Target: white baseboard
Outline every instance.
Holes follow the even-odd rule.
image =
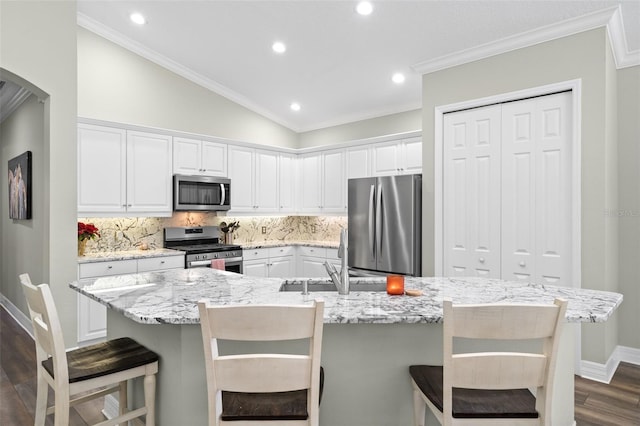
[[[30,317],[26,315],[6,297],[0,293],[0,303],[16,321],[32,338],[34,338],[33,329]]]
[[[581,368],[580,375],[584,378],[605,383],[609,383],[615,372],[620,362],[625,362],[640,365],[640,349],[633,348],[622,346],[617,346],[605,364],[602,364],[589,361],[581,361]]]

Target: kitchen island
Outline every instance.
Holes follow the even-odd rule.
[[[160,354],[157,396],[157,420],[159,425],[205,425],[207,421],[206,389],[202,343],[196,302],[203,299],[219,305],[238,304],[297,304],[321,297],[325,302],[322,362],[326,375],[320,418],[321,426],[396,426],[412,424],[412,395],[408,372],[409,364],[442,363],[442,299],[449,296],[456,303],[510,302],[515,303],[551,303],[556,296],[570,300],[566,316],[568,323],[562,335],[554,391],[554,426],[573,425],[573,398],[574,344],[577,328],[581,322],[605,322],[622,302],[622,295],[615,293],[528,284],[481,278],[406,278],[405,287],[424,291],[421,297],[389,296],[383,292],[353,292],[346,297],[333,292],[279,292],[284,279],[252,277],[204,268],[199,268],[78,280],[71,287],[108,307],[108,337],[130,336]],[[234,352],[234,342],[221,342],[221,353]]]

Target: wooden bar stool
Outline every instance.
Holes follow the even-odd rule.
[[[208,394],[208,414],[210,426],[217,426],[235,421],[237,425],[247,426],[267,423],[275,425],[300,426],[318,426],[322,383],[320,361],[323,325],[324,301],[317,301],[310,305],[283,306],[267,305],[235,306],[209,306],[203,302],[198,303],[204,347]],[[303,339],[309,339],[309,354],[294,355],[290,354],[247,354],[218,356],[217,339],[240,341],[281,341]]]
[[[111,393],[119,391],[119,417],[96,424],[102,426],[124,424],[128,421],[146,415],[146,426],[155,425],[155,375],[158,370],[158,355],[129,338],[121,338],[65,352],[63,335],[54,301],[48,284],[32,285],[29,274],[21,274],[20,278],[27,301],[34,330],[37,358],[37,396],[35,418],[35,426],[44,425],[46,415],[54,413],[54,426],[67,426],[69,421],[69,410],[71,406]],[[132,411],[129,410],[127,400],[127,381],[137,377],[144,377],[145,406]],[[55,391],[55,405],[47,409],[48,385]]]
[[[567,300],[556,299],[554,304],[542,305],[487,304],[481,305],[453,305],[451,300],[444,300],[443,366],[415,365],[409,367],[414,393],[414,422],[416,426],[424,426],[425,406],[429,408],[443,425],[506,425],[513,426],[536,425],[551,425],[552,386],[558,349],[558,339],[565,316]],[[455,338],[495,340],[542,340],[542,350],[538,353],[522,352],[463,352],[453,350]],[[528,390],[536,388],[536,397]]]

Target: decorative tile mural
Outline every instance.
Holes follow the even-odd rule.
[[[234,233],[233,243],[237,244],[271,242],[286,242],[309,241],[338,242],[340,229],[347,226],[347,217],[333,216],[241,216],[237,217],[225,216],[218,216],[214,213],[178,212],[169,218],[154,218],[142,217],[120,218],[77,218],[81,222],[92,223],[99,229],[101,236],[95,240],[90,240],[87,244],[87,253],[134,250],[146,245],[150,249],[163,248],[163,231],[164,227],[218,225],[223,221],[227,223],[239,221],[240,226]]]

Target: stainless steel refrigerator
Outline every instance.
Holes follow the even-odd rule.
[[[421,217],[422,197],[421,190],[422,176],[418,174],[367,178],[348,179],[348,263],[351,275],[376,275],[397,274],[415,276],[421,276]]]

